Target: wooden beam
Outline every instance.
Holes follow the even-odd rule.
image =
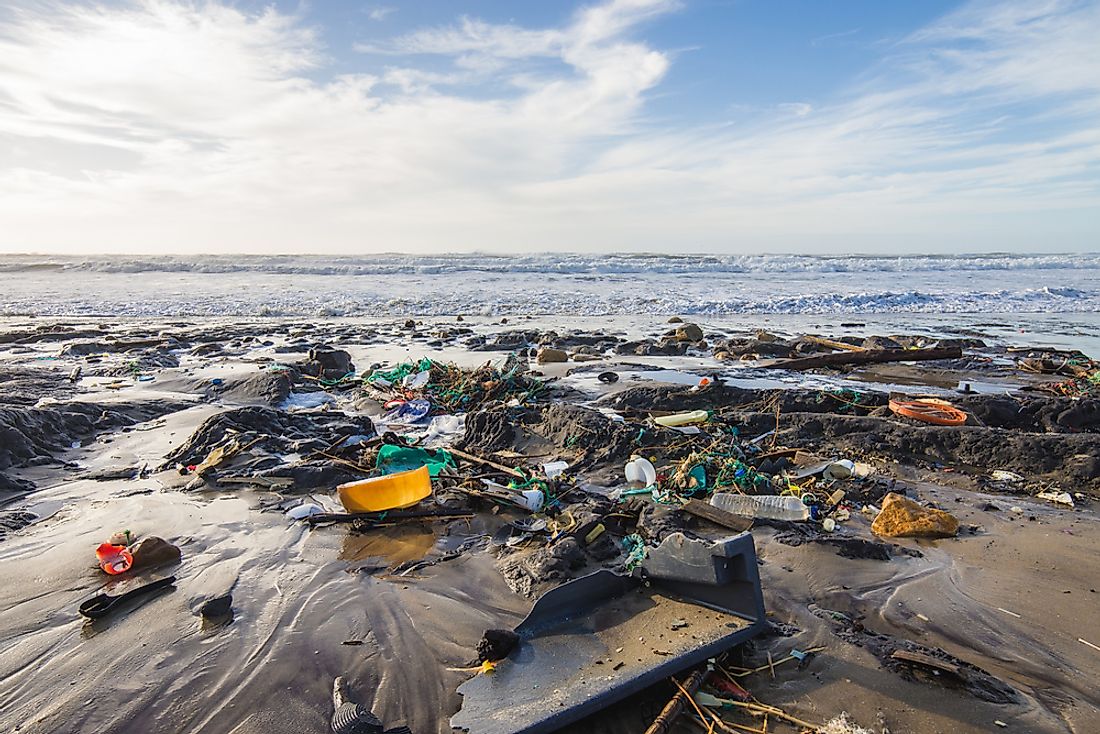
[[[962,349],[957,347],[938,349],[863,350],[858,352],[841,352],[779,361],[765,366],[769,369],[782,369],[799,371],[821,367],[854,366],[863,364],[897,362],[955,359],[962,356]]]
[[[751,519],[739,516],[699,500],[691,499],[680,508],[690,514],[731,530],[742,532],[751,528],[753,523]]]

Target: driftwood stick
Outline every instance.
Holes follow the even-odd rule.
[[[455,448],[447,448],[448,452],[465,460],[469,461],[493,468],[504,473],[522,480],[526,480],[526,476],[517,470],[498,463],[463,451]]]
[[[677,684],[678,690],[658,715],[654,721],[644,734],[667,734],[673,724],[693,695],[702,684],[707,674],[706,668],[700,668],[691,674],[682,686]]]
[[[396,523],[406,520],[423,520],[471,517],[474,513],[467,511],[461,511],[432,510],[426,511],[391,512],[387,513],[320,513],[304,518],[307,523],[311,525],[326,523],[347,523],[360,521],[384,523]]]

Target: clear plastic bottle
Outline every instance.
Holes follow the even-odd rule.
[[[810,508],[803,503],[799,497],[774,495],[745,495],[719,492],[713,495],[710,500],[710,505],[737,515],[756,518],[795,521],[804,521],[810,519]]]

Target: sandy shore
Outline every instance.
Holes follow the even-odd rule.
[[[576,416],[547,406],[569,406],[595,421],[617,412],[631,425],[646,425],[644,410],[710,409],[734,419],[746,439],[778,427],[775,445],[852,458],[870,466],[872,478],[853,485],[873,506],[888,489],[951,512],[962,526],[955,539],[889,539],[886,559],[844,557],[835,539],[863,539],[883,547],[857,506],[833,534],[762,524],[753,527],[768,615],[776,630],[742,649],[744,667],[763,665],[796,649],[825,647],[804,666],[782,665],[741,681],[759,700],[819,725],[843,714],[873,733],[1000,731],[1089,733],[1100,714],[1100,655],[1097,625],[1100,535],[1094,504],[1100,493],[1100,402],[1020,390],[1066,378],[1020,371],[1003,334],[941,335],[963,343],[963,359],[798,373],[765,369],[768,355],[716,359],[716,350],[755,340],[758,335],[703,324],[706,345],[663,346],[664,322],[561,324],[442,319],[423,322],[150,322],[10,320],[0,328],[0,521],[0,556],[6,582],[0,589],[0,730],[25,732],[328,732],[333,677],[346,676],[355,695],[389,726],[405,723],[417,734],[448,731],[484,630],[516,625],[540,593],[565,579],[540,578],[527,590],[501,569],[537,551],[533,544],[498,548],[491,538],[520,513],[476,504],[471,517],[359,531],[343,524],[312,528],[285,518],[282,510],[305,499],[339,510],[332,488],[348,466],[305,459],[384,411],[358,383],[327,386],[306,379],[270,380],[271,365],[300,365],[317,343],[347,351],[359,375],[423,356],[469,368],[545,341],[583,358],[530,367],[550,382],[526,425],[539,438],[489,439],[486,422],[467,419],[465,447],[521,467],[561,458],[579,467],[569,480],[600,494],[624,485],[619,448],[565,438]],[[288,417],[281,465],[266,473],[286,489],[212,480],[197,483],[166,458],[188,447],[204,421],[244,406]],[[181,548],[182,563],[110,581],[95,564],[94,548],[119,529],[166,539]],[[981,693],[899,665],[888,654],[903,643],[943,652],[994,682]],[[884,406],[889,391],[946,397],[975,418],[961,429],[925,426],[899,419]],[[576,725],[570,731],[640,732],[668,697],[660,686]],[[91,624],[76,611],[83,600],[171,574],[175,588]],[[673,511],[662,523],[708,539],[729,533]],[[203,600],[232,593],[232,619],[212,623],[197,612]],[[1073,509],[1037,498],[1042,488],[1076,494]],[[622,564],[615,548],[611,558],[586,558],[583,570]],[[1021,474],[1020,483],[990,481],[995,469]],[[619,379],[610,385],[596,378],[610,369]],[[686,717],[677,730],[697,731]]]

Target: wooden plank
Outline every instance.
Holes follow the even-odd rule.
[[[770,369],[782,369],[798,371],[820,367],[852,366],[865,364],[878,363],[954,359],[962,356],[961,348],[954,347],[939,349],[864,350],[857,352],[841,352],[779,361],[765,366]]]
[[[753,523],[751,519],[739,516],[699,500],[691,499],[680,508],[691,514],[728,529],[740,532],[750,529]]]
[[[903,650],[897,650],[892,653],[891,657],[896,660],[919,665],[949,673],[957,677],[963,677],[963,672],[960,667],[931,656],[925,654]]]

